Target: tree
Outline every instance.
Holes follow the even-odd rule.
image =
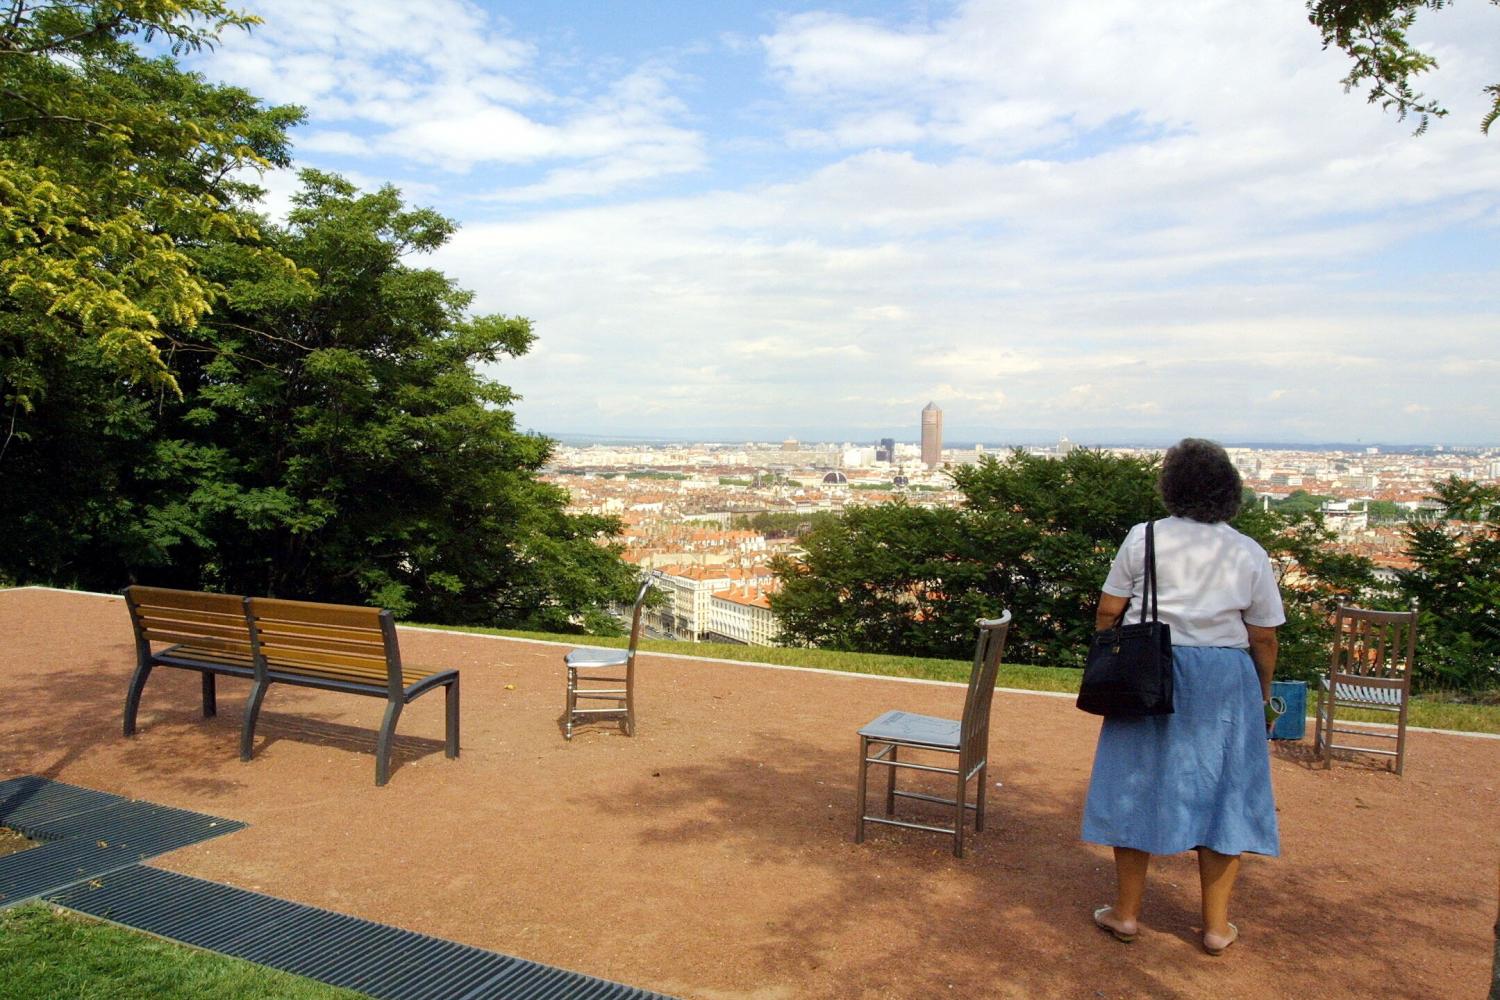
[[[1290,516],[1305,514],[1319,511],[1323,503],[1333,498],[1329,496],[1310,494],[1304,490],[1298,489],[1280,501],[1272,501],[1270,506],[1278,512]]]
[[[242,89],[212,85],[179,69],[170,57],[146,58],[135,49],[135,39],[163,41],[173,54],[214,45],[223,29],[248,27],[259,19],[233,12],[217,0],[11,0],[0,9],[0,227],[8,236],[0,245],[0,407],[0,459],[11,441],[30,432],[25,416],[48,389],[47,373],[82,340],[94,345],[94,358],[127,379],[176,388],[161,351],[170,330],[189,332],[215,305],[223,291],[200,272],[193,250],[209,243],[228,242],[253,247],[257,236],[256,218],[240,210],[260,194],[241,169],[287,164],[286,130],[302,118],[295,107],[266,107]],[[291,269],[288,261],[267,257],[263,263]]]
[[[782,642],[833,649],[921,655],[963,656],[973,644],[973,620],[997,613],[983,587],[983,566],[963,560],[958,554],[968,549],[962,514],[950,509],[925,509],[898,503],[856,508],[817,524],[802,538],[803,555],[795,560],[777,556],[771,564],[782,580],[782,589],[769,599],[780,621]]]
[[[1265,547],[1278,574],[1278,584],[1287,621],[1278,629],[1279,650],[1277,675],[1283,679],[1313,682],[1326,670],[1330,638],[1329,621],[1339,605],[1359,603],[1366,606],[1390,604],[1391,598],[1378,590],[1372,562],[1366,557],[1340,551],[1332,545],[1337,535],[1326,528],[1321,512],[1304,506],[1266,511],[1251,505],[1235,518],[1232,525]]]
[[[1055,666],[1081,666],[1092,634],[1100,588],[1121,542],[1133,524],[1167,514],[1156,492],[1157,460],[1078,449],[1057,460],[1015,452],[1002,462],[991,458],[952,473],[967,502],[961,510],[926,510],[901,503],[853,510],[816,526],[802,540],[804,557],[776,562],[784,587],[772,600],[786,642],[862,651],[962,657],[972,648],[974,620],[1009,608],[1017,620],[1007,647],[1012,660]],[[1249,501],[1233,524],[1265,546],[1279,572],[1288,621],[1282,632],[1281,676],[1311,680],[1326,663],[1329,614],[1338,603],[1368,595],[1375,582],[1368,559],[1336,552],[1317,512],[1265,512]]]
[[[1368,101],[1396,111],[1398,120],[1404,120],[1409,113],[1418,117],[1417,135],[1426,131],[1431,117],[1444,117],[1448,112],[1435,100],[1413,90],[1412,79],[1437,66],[1435,58],[1414,48],[1406,37],[1420,9],[1438,10],[1448,5],[1450,0],[1308,0],[1309,21],[1320,30],[1325,49],[1332,45],[1344,50],[1355,62],[1343,81],[1346,91],[1369,82]],[[1500,117],[1500,83],[1483,88],[1493,102],[1481,121],[1481,131],[1487,134],[1492,124]],[[1489,0],[1499,6],[1500,0]]]
[[[1407,553],[1415,567],[1398,575],[1405,595],[1416,600],[1420,615],[1418,678],[1424,686],[1471,692],[1500,688],[1500,487],[1483,485],[1454,477],[1433,484],[1433,499],[1442,504],[1445,520],[1411,522],[1407,529]]]
[[[1156,491],[1158,460],[1077,448],[1059,460],[1015,452],[1004,462],[988,461],[956,471],[954,480],[965,494],[972,527],[970,557],[985,564],[991,591],[1001,607],[1010,608],[1024,626],[1012,630],[1016,660],[1081,667],[1091,638],[1100,588],[1121,542],[1134,523],[1167,515]]]
[[[174,362],[180,394],[123,384],[94,343],[79,342],[54,393],[37,407],[38,433],[15,457],[17,475],[0,476],[0,505],[22,512],[31,543],[0,573],[111,590],[130,580],[188,587],[379,605],[421,620],[565,630],[612,628],[607,606],[633,594],[633,574],[607,539],[619,529],[614,519],[566,514],[565,493],[535,478],[552,442],[515,430],[510,390],[479,374],[478,367],[525,353],[533,339],[529,322],[518,317],[469,315],[471,296],[438,271],[410,266],[405,257],[434,250],[451,236],[453,224],[432,211],[406,208],[394,188],[363,195],[338,177],[307,171],[286,227],[262,226],[268,247],[306,270],[294,274],[230,241],[196,249],[194,266],[224,289],[222,305],[201,321]]]
[[[850,510],[837,521],[818,525],[803,539],[804,559],[777,563],[784,587],[771,599],[787,640],[844,649],[946,656],[966,656],[973,643],[973,621],[1009,608],[1023,624],[1012,632],[1010,646],[1015,660],[1070,666],[1080,665],[1092,630],[1093,608],[1112,557],[1132,523],[1164,513],[1155,494],[1155,462],[1080,449],[1056,460],[1016,451],[1003,462],[991,458],[952,473],[967,502],[962,510],[929,510],[900,503]]]

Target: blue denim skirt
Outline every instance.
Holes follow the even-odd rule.
[[[1279,833],[1270,777],[1269,753],[1259,681],[1247,649],[1177,646],[1173,648],[1174,715],[1139,718],[1111,718],[1103,720],[1084,812],[1081,838],[1090,842],[1170,855],[1203,846],[1228,856],[1246,852],[1275,856],[1280,854]]]

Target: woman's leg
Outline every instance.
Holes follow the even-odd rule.
[[[1205,946],[1212,948],[1227,944],[1235,937],[1228,918],[1231,893],[1240,865],[1240,856],[1221,854],[1207,848],[1198,848],[1202,898],[1202,913],[1204,928]]]
[[[1147,852],[1129,848],[1115,847],[1114,851],[1117,873],[1117,896],[1112,908],[1114,917],[1122,924],[1133,927],[1138,919],[1141,910],[1151,855]]]

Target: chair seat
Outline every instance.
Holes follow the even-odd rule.
[[[961,725],[960,721],[911,713],[893,709],[885,713],[859,730],[859,735],[878,741],[889,741],[954,750],[959,747]]]
[[[1383,687],[1359,685],[1343,682],[1334,683],[1334,695],[1340,702],[1355,702],[1388,707],[1399,707],[1402,702],[1402,689],[1397,687]],[[1326,677],[1322,682],[1325,690],[1329,687]]]
[[[584,647],[572,650],[565,657],[565,666],[577,668],[590,668],[623,666],[627,665],[629,658],[629,650],[621,649]]]

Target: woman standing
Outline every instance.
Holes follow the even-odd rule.
[[[1277,657],[1277,629],[1285,620],[1275,574],[1263,548],[1225,523],[1240,509],[1243,484],[1224,450],[1212,442],[1188,437],[1166,452],[1158,485],[1170,517],[1154,525],[1159,616],[1171,630],[1175,713],[1163,716],[1106,719],[1102,725],[1084,814],[1082,839],[1114,847],[1118,886],[1115,902],[1094,912],[1095,923],[1123,942],[1135,939],[1151,855],[1198,850],[1202,894],[1203,948],[1218,956],[1237,939],[1238,929],[1227,919],[1241,852],[1279,855],[1279,836],[1271,785],[1265,714]],[[1095,627],[1109,629],[1129,607],[1140,608],[1144,600],[1145,524],[1138,524],[1127,535],[1104,582]]]

